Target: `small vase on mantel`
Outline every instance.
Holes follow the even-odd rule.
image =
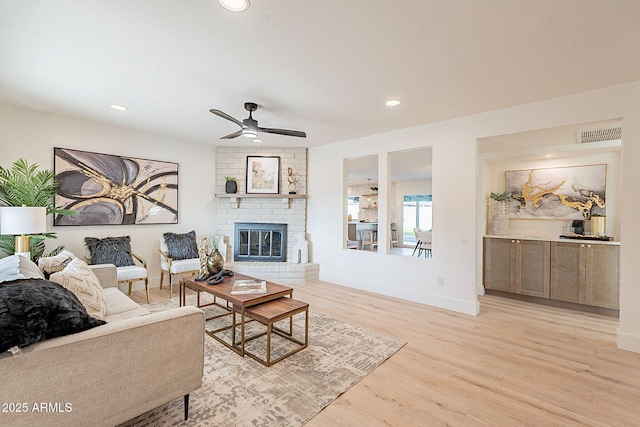
[[[492,230],[494,235],[508,235],[509,231],[509,219],[507,215],[507,201],[496,201],[496,213],[492,219]]]

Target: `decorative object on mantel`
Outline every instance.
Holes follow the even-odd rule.
[[[297,179],[297,175],[294,174],[292,169],[290,166],[288,169],[288,178],[289,186],[288,184],[289,194],[296,194],[297,184],[296,186]]]
[[[509,218],[507,215],[507,203],[512,197],[511,193],[507,192],[501,193],[496,193],[492,192],[489,197],[495,201],[496,214],[492,217],[492,230],[494,235],[507,235],[509,231]]]
[[[226,179],[225,186],[225,192],[228,194],[232,194],[237,192],[237,184],[236,179],[235,177],[225,176],[225,181]]]
[[[566,219],[587,220],[593,215],[604,214],[606,195],[606,180],[607,164],[510,171],[505,171],[505,191],[510,192],[514,201],[509,204],[507,213],[510,217],[542,219]]]
[[[280,163],[280,157],[276,156],[247,156],[246,183],[246,194],[279,194]]]

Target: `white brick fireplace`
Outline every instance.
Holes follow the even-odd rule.
[[[217,215],[216,228],[224,234],[227,243],[225,261],[226,267],[238,272],[284,284],[307,283],[318,280],[319,266],[313,263],[297,263],[300,257],[298,251],[294,250],[298,237],[306,236],[307,204],[306,196],[307,184],[307,149],[298,147],[241,147],[228,146],[217,149],[216,197],[216,209]],[[287,224],[286,262],[233,262],[234,244],[234,226],[236,222],[272,223]],[[264,195],[246,194],[246,178],[247,156],[278,156],[280,160],[280,186],[279,193],[282,197],[275,195]],[[225,176],[236,177],[238,191],[234,196],[225,194]],[[289,198],[288,179],[288,168],[291,168],[297,179],[295,198]]]

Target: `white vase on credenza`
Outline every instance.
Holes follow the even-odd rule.
[[[496,213],[492,219],[492,229],[493,235],[507,235],[509,232],[509,218],[507,215],[507,203],[503,201],[496,201]]]

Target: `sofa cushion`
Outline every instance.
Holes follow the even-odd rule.
[[[0,353],[4,352],[14,346],[24,347],[43,340],[87,330],[107,322],[94,318],[89,315],[84,307],[73,293],[56,283],[43,279],[22,279],[0,284]]]
[[[134,265],[129,235],[120,237],[110,237],[102,238],[86,237],[85,242],[90,254],[90,264],[113,264],[118,267]]]
[[[0,259],[0,282],[4,282],[22,279],[44,279],[44,274],[35,263],[22,255],[14,254]]]
[[[108,322],[112,322],[140,316],[141,315],[149,314],[149,312],[146,308],[142,307],[116,288],[113,287],[104,289],[103,292],[105,298],[107,302],[107,310],[105,318]]]
[[[73,253],[67,250],[64,250],[53,256],[47,257],[42,257],[38,259],[38,266],[46,275],[61,271],[76,257]]]
[[[63,271],[51,274],[50,280],[59,284],[74,293],[87,310],[88,314],[98,319],[104,320],[107,309],[107,303],[103,295],[103,291],[98,279],[90,267],[82,260],[75,258],[65,267]]]
[[[169,232],[165,232],[163,235],[167,247],[167,251],[170,258],[177,260],[190,259],[199,257],[196,239],[195,231],[194,230],[183,234],[178,234]]]

